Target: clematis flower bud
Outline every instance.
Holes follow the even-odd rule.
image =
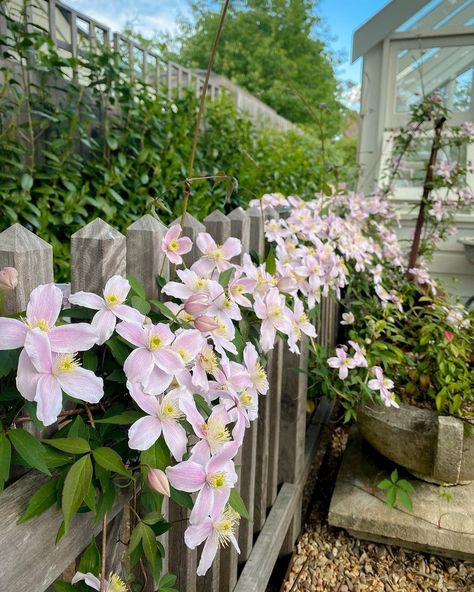
[[[210,304],[210,300],[208,295],[204,293],[195,293],[190,296],[186,301],[184,307],[186,312],[194,317],[200,315],[206,311]]]
[[[0,270],[0,289],[5,290],[14,290],[18,283],[18,272],[15,268],[11,267],[5,267]]]
[[[216,330],[219,326],[217,322],[212,318],[208,316],[203,315],[194,320],[194,324],[195,328],[202,332],[210,332]]]
[[[451,331],[445,330],[444,333],[444,337],[449,341],[451,341],[453,339],[454,335]]]
[[[170,497],[170,485],[168,479],[163,471],[159,469],[150,469],[148,472],[148,482],[151,488],[158,493],[168,497]]]

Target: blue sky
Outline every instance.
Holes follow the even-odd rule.
[[[99,0],[65,0],[69,5],[105,24],[114,30],[120,30],[128,21],[133,21],[135,26],[145,35],[150,35],[157,29],[175,30],[178,14],[189,14],[188,0]],[[360,60],[351,66],[350,61],[352,33],[357,28],[385,5],[387,0],[320,0],[318,11],[324,22],[325,34],[329,40],[331,48],[343,56],[343,61],[338,70],[339,77],[344,80],[351,80],[356,83],[360,82],[360,75],[361,65]]]

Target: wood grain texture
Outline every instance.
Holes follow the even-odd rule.
[[[9,590],[17,592],[42,592],[58,578],[91,541],[91,537],[100,532],[100,525],[94,525],[92,513],[78,514],[73,520],[69,533],[55,546],[55,540],[58,529],[62,521],[62,513],[55,508],[51,508],[41,515],[21,525],[17,525],[17,521],[25,510],[30,496],[48,479],[35,472],[30,472],[6,489],[2,495],[0,506],[0,521],[2,525],[0,532],[0,590]],[[129,490],[121,490],[117,501],[108,517],[110,521],[117,515],[129,497]]]
[[[188,510],[179,506],[170,499],[168,512],[170,522],[174,522],[173,527],[169,532],[169,536],[168,540],[169,550],[168,568],[171,573],[177,576],[176,587],[179,592],[196,592],[196,587],[197,551],[188,549],[184,543],[184,533],[188,525],[189,514]]]
[[[240,256],[235,257],[232,261],[235,263],[242,263],[244,253],[249,253],[250,231],[250,220],[245,210],[244,211],[240,206],[228,214],[228,218],[231,222],[231,236],[240,239],[242,244],[242,252]]]
[[[29,300],[31,291],[39,285],[54,282],[53,269],[53,249],[48,243],[19,224],[15,224],[0,233],[0,268],[7,267],[15,267],[18,272],[18,284],[15,290],[6,292],[5,314],[9,314],[24,311]]]
[[[257,422],[255,419],[245,433],[242,449],[242,469],[240,477],[241,485],[240,493],[249,514],[250,520],[242,520],[240,524],[238,541],[241,552],[239,558],[239,562],[242,563],[248,559],[253,545],[253,527],[254,509],[255,487],[256,457],[257,459]]]
[[[261,255],[264,253],[264,222],[261,209],[256,207],[246,210],[250,220],[250,231],[249,248],[250,252],[254,251]]]
[[[237,582],[239,555],[232,544],[230,544],[220,549],[220,569],[219,592],[232,592]],[[242,449],[240,449],[235,458],[234,461],[239,478],[236,484],[236,490],[240,492],[241,486],[242,462]],[[238,541],[238,539],[240,526],[237,526],[234,533]]]
[[[161,249],[161,242],[167,231],[167,227],[155,217],[148,214],[136,220],[128,229],[126,236],[126,269],[127,275],[133,276],[144,286],[147,299],[157,299],[159,294],[155,278],[158,274],[169,280],[169,268],[168,261]]]
[[[72,235],[71,240],[71,289],[72,293],[83,290],[102,295],[103,289],[108,279],[115,275],[125,276],[126,270],[126,240],[125,236],[101,219],[97,218]]]
[[[267,493],[267,508],[272,506],[277,496],[278,486],[279,443],[280,439],[280,426],[281,404],[283,361],[283,350],[284,344],[282,339],[279,336],[269,363],[269,401],[270,405],[269,430],[269,447],[268,470]]]
[[[231,221],[221,212],[215,210],[203,220],[206,230],[212,237],[218,245],[222,245],[231,234]]]
[[[260,532],[266,520],[267,508],[267,494],[268,478],[269,456],[270,430],[270,400],[273,395],[270,391],[264,396],[259,396],[259,408],[257,436],[257,449],[255,481],[253,533],[256,534]],[[273,355],[273,350],[269,354],[269,361],[271,362]]]
[[[197,235],[202,232],[206,232],[206,227],[194,217],[188,213],[186,213],[184,219],[184,223],[182,226],[182,235],[190,238],[193,243],[193,247],[190,252],[183,256],[186,266],[190,267],[196,260],[200,258],[201,254],[195,243]],[[179,217],[171,224],[181,224],[181,217]]]

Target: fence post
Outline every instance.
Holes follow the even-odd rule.
[[[0,268],[7,267],[15,267],[18,272],[18,284],[15,290],[6,292],[5,314],[9,314],[24,311],[28,302],[31,291],[39,285],[54,282],[53,269],[53,249],[48,243],[17,223],[0,233]]]
[[[283,348],[285,344],[282,339],[278,336],[269,364],[269,396],[270,412],[268,472],[267,499],[267,508],[272,507],[277,497],[278,487],[279,448],[280,434],[281,403],[283,362]]]
[[[250,231],[250,220],[248,214],[240,207],[236,207],[228,216],[228,218],[231,222],[231,227],[230,236],[241,239],[242,247],[242,252],[240,256],[235,257],[232,261],[235,263],[242,263],[244,253],[249,253]]]
[[[299,344],[300,355],[290,352],[286,343],[282,344],[284,349],[283,358],[283,374],[281,404],[279,457],[279,482],[296,483],[302,473],[304,465],[305,447],[307,382],[308,354],[309,356],[308,339],[304,334]],[[282,555],[291,553],[292,547],[301,529],[301,499],[296,506],[297,509],[291,523],[281,551]]]
[[[182,224],[182,231],[183,235],[189,237],[193,243],[193,248],[189,253],[183,256],[186,266],[190,267],[200,256],[200,252],[195,243],[196,238],[199,233],[206,231],[206,227],[194,217],[188,213],[186,213],[184,219],[184,224]],[[174,224],[181,224],[181,216],[172,223]]]
[[[169,277],[169,268],[168,261],[161,249],[161,242],[167,230],[166,226],[161,221],[148,214],[137,220],[129,226],[126,236],[127,247],[126,252],[126,262],[127,274],[136,278],[144,286],[147,298],[152,299],[158,298],[159,292],[155,279],[158,274],[168,279]]]
[[[264,226],[263,213],[260,207],[253,207],[247,210],[247,213],[250,219],[250,229],[249,248],[250,252],[254,251],[261,255],[264,253]]]
[[[126,241],[125,236],[101,219],[97,218],[71,236],[71,289],[72,293],[83,290],[93,292],[101,295],[107,280],[114,275],[125,275],[126,269]]]
[[[222,245],[230,235],[231,231],[231,222],[222,212],[215,210],[204,219],[204,223],[206,230],[212,237],[218,245]]]

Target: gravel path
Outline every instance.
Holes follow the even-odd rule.
[[[335,480],[347,439],[347,431],[342,428],[335,428],[327,454],[314,488],[313,505],[302,534],[297,543],[297,551],[294,555],[285,581],[282,587],[283,592],[309,591],[314,592],[414,592],[422,591],[439,592],[455,591],[462,592],[474,592],[474,565],[467,562],[456,561],[405,550],[396,547],[359,541],[340,529],[330,527],[327,523],[327,512]],[[314,484],[308,484],[312,491]]]

